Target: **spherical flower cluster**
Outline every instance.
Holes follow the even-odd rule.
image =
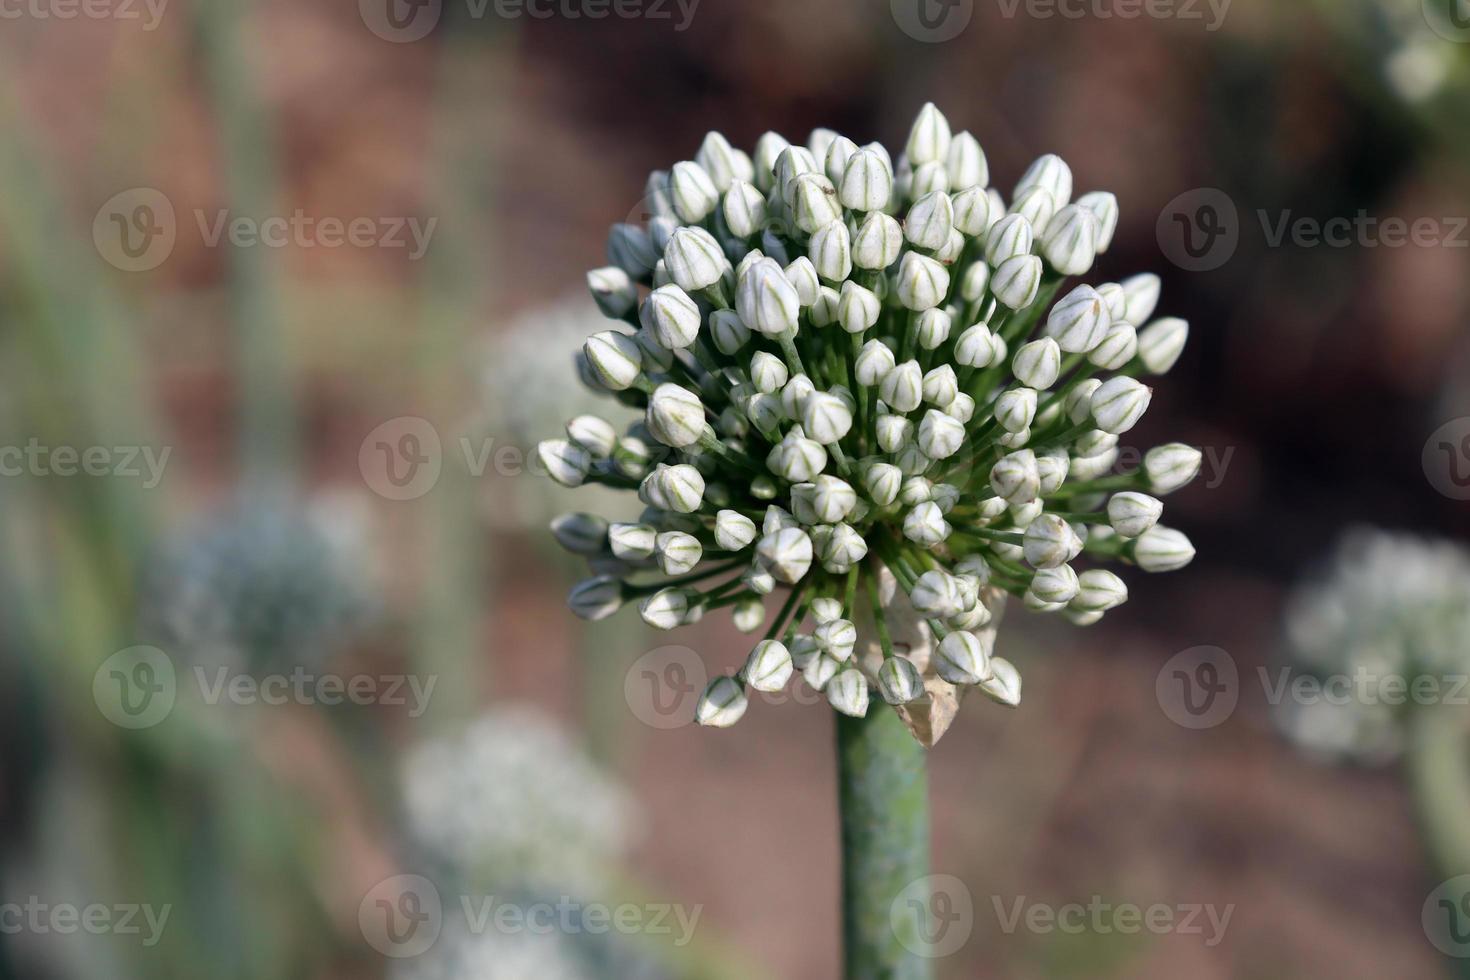
[[[475,720],[462,734],[425,743],[413,752],[404,766],[404,805],[414,839],[437,863],[486,886],[540,889],[555,894],[599,895],[606,889],[637,829],[637,810],[623,788],[597,768],[554,721],[530,707],[497,708]]]
[[[1153,392],[1139,377],[1166,373],[1182,353],[1189,327],[1180,319],[1152,319],[1161,284],[1155,276],[1063,289],[1109,247],[1118,219],[1117,201],[1106,191],[1073,195],[1073,173],[1061,158],[1046,155],[1026,170],[1007,203],[993,187],[982,146],[927,104],[900,155],[820,129],[802,146],[767,132],[749,156],[712,132],[693,158],[649,179],[646,225],[617,224],[607,244],[611,264],[588,275],[592,293],[612,324],[585,342],[579,369],[586,384],[645,414],[626,431],[585,415],[538,448],[543,466],[563,485],[599,484],[635,490],[645,509],[620,521],[569,513],[552,525],[563,546],[588,558],[595,575],[571,591],[571,609],[595,621],[634,601],[650,626],[669,630],[726,606],[742,630],[768,628],[740,673],[713,681],[696,711],[701,724],[728,726],[745,712],[748,690],[775,691],[799,671],[840,712],[865,715],[874,689],[887,703],[903,706],[934,696],[938,684],[977,688],[1004,704],[1018,702],[1020,681],[1014,666],[993,654],[993,620],[1008,593],[1032,609],[1091,624],[1128,597],[1122,578],[1092,563],[1113,557],[1151,572],[1181,569],[1194,555],[1186,536],[1159,524],[1162,496],[1187,484],[1199,470],[1201,453],[1180,443],[1157,447],[1134,472],[1115,473],[1121,437],[1139,423]],[[892,641],[882,587],[888,574],[899,583],[938,649],[925,658]],[[882,654],[869,662],[853,653],[871,646]],[[858,644],[858,623],[877,643]]]
[[[1470,551],[1456,544],[1361,528],[1344,535],[1324,575],[1299,586],[1289,599],[1285,621],[1286,651],[1293,684],[1298,676],[1317,680],[1302,698],[1288,694],[1278,702],[1278,722],[1287,735],[1308,750],[1368,762],[1390,760],[1402,750],[1406,712],[1457,695],[1457,678],[1470,674],[1470,600]]]

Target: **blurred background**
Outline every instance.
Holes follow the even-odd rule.
[[[534,446],[583,409],[570,354],[601,321],[583,286],[614,222],[639,218],[646,174],[692,156],[709,129],[748,149],[767,128],[799,141],[819,125],[895,147],[925,100],[980,138],[1003,193],[1042,152],[1061,153],[1084,189],[1114,190],[1123,220],[1095,279],[1159,272],[1165,313],[1190,319],[1190,349],[1159,388],[1137,445],[1177,438],[1205,449],[1202,477],[1168,503],[1200,554],[1184,574],[1129,581],[1135,600],[1090,631],[1013,613],[999,641],[1026,677],[1019,711],[972,703],[931,755],[935,859],[962,942],[937,964],[940,977],[1440,977],[1468,971],[1470,910],[1452,884],[1470,870],[1467,740],[1470,580],[1461,551],[1470,530],[1470,13],[1462,0],[639,0],[426,0],[17,0],[0,4],[0,728],[0,978],[835,978],[840,964],[832,714],[806,691],[721,733],[688,725],[702,678],[743,661],[747,642],[720,616],[671,638],[648,631],[630,612],[588,631],[562,605],[577,570],[544,529],[572,500],[527,465]],[[1367,659],[1420,676],[1432,660],[1445,694],[1382,716],[1316,711],[1274,685],[1282,664],[1330,678]],[[485,902],[557,909],[554,929],[486,925]],[[1119,909],[1167,911],[1165,926],[1128,929]],[[1187,679],[1220,687],[1200,715]],[[1415,534],[1423,543],[1365,537],[1364,525]],[[628,929],[595,916],[630,908]]]

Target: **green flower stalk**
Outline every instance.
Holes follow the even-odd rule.
[[[1124,580],[1100,564],[1112,558],[1150,572],[1180,569],[1194,556],[1185,535],[1160,525],[1161,496],[1186,485],[1200,469],[1200,452],[1176,443],[1151,450],[1140,469],[1116,473],[1119,440],[1146,412],[1153,392],[1139,377],[1165,373],[1180,356],[1189,329],[1181,319],[1153,319],[1160,283],[1155,276],[1064,289],[1109,246],[1117,221],[1117,201],[1103,191],[1074,198],[1072,170],[1056,155],[1038,159],[1015,187],[1010,208],[993,188],[981,144],[926,104],[901,155],[818,129],[804,147],[768,132],[750,156],[711,133],[693,158],[649,178],[645,225],[618,224],[608,239],[609,266],[588,275],[598,307],[617,324],[586,339],[578,364],[583,382],[644,416],[622,431],[581,418],[539,447],[538,460],[558,483],[635,490],[645,509],[616,521],[582,513],[557,519],[556,537],[594,571],[568,599],[576,614],[596,621],[633,602],[648,625],[667,631],[728,607],[738,629],[764,633],[741,670],[712,681],[694,712],[699,724],[726,728],[746,715],[752,693],[780,691],[797,673],[838,712],[850,977],[926,976],[921,959],[881,931],[896,891],[927,868],[923,747],[941,738],[970,689],[1010,707],[1021,701],[1020,671],[994,650],[1006,598],[1089,625],[1127,599]],[[905,725],[915,745],[894,739]]]

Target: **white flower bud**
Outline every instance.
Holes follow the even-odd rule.
[[[837,192],[831,181],[823,175],[815,173],[803,173],[795,178],[789,186],[792,199],[791,204],[794,221],[798,227],[809,235],[843,216],[837,197]]]
[[[997,496],[1013,504],[1025,504],[1035,499],[1039,492],[1039,473],[1034,451],[1027,449],[1022,449],[1001,458],[992,468],[990,475],[990,484]]]
[[[1044,232],[1049,223],[1058,212],[1059,204],[1049,191],[1039,187],[1033,187],[1016,197],[1011,206],[1010,212],[1027,220],[1034,231]]]
[[[719,202],[720,193],[708,174],[697,164],[690,161],[676,163],[672,170],[670,187],[675,213],[682,222],[693,225],[702,222],[714,209]]]
[[[960,561],[955,566],[955,573],[957,578],[966,579],[973,579],[976,590],[990,582],[991,572],[990,566],[983,556],[977,554],[968,556]]]
[[[780,390],[789,381],[789,371],[783,360],[767,352],[757,352],[752,358],[750,365],[750,374],[752,382],[760,393],[772,394]]]
[[[822,546],[821,553],[824,569],[834,574],[843,574],[866,557],[868,549],[865,539],[850,525],[844,523],[836,525]]]
[[[1063,275],[1081,275],[1091,268],[1099,251],[1098,243],[1101,233],[1097,216],[1090,210],[1079,205],[1068,205],[1056,213],[1046,225],[1042,240],[1042,253],[1054,269]]]
[[[947,459],[958,451],[965,439],[965,427],[961,422],[942,412],[931,409],[924,416],[918,428],[918,446],[931,460]]]
[[[967,131],[953,136],[947,155],[946,165],[950,185],[957,189],[983,189],[989,181],[988,161],[980,144],[972,134]]]
[[[682,448],[697,443],[706,430],[704,407],[697,395],[677,385],[666,383],[658,386],[650,397],[646,412],[646,425],[655,438],[669,447]]]
[[[1144,325],[1153,314],[1158,304],[1161,291],[1161,281],[1158,276],[1152,273],[1143,273],[1125,280],[1121,285],[1127,297],[1127,310],[1125,318],[1136,326]]]
[[[710,331],[716,348],[723,354],[732,355],[742,349],[749,339],[750,332],[736,312],[728,309],[714,311],[710,317]]]
[[[747,328],[775,338],[796,331],[800,308],[800,297],[780,266],[772,259],[766,258],[753,263],[740,278],[737,290],[737,312]]]
[[[766,611],[764,603],[759,598],[750,598],[736,603],[732,608],[732,621],[739,632],[748,633],[756,631],[764,623]]]
[[[955,344],[955,359],[960,365],[975,368],[984,368],[994,363],[995,343],[996,337],[985,323],[977,323],[962,332]]]
[[[742,551],[752,543],[756,536],[756,527],[753,521],[736,511],[726,509],[718,511],[714,529],[716,543],[723,551],[736,552]]]
[[[776,587],[775,577],[768,571],[758,565],[754,565],[742,574],[741,581],[746,588],[758,595],[769,595]]]
[[[785,149],[777,159],[774,170],[775,187],[772,201],[777,197],[789,208],[794,206],[798,190],[796,186],[797,179],[805,175],[822,176],[815,156],[806,147],[792,146]]]
[[[1013,198],[1018,198],[1026,191],[1033,187],[1040,187],[1048,191],[1061,207],[1071,200],[1073,180],[1070,168],[1061,158],[1053,154],[1047,154],[1034,161],[1017,184],[1013,193]]]
[[[947,170],[942,163],[925,163],[914,168],[909,176],[908,195],[911,200],[917,200],[927,195],[937,192],[948,192],[949,186]]]
[[[844,282],[838,307],[838,320],[847,333],[861,334],[876,323],[881,312],[881,303],[876,294],[850,280]]]
[[[860,384],[869,387],[880,384],[882,379],[896,364],[895,354],[883,341],[874,339],[867,342],[856,357],[854,371],[856,381]]]
[[[664,253],[665,264],[675,284],[683,290],[692,292],[704,289],[719,282],[730,265],[720,245],[707,231],[698,227],[679,227],[672,235]]]
[[[893,175],[886,161],[871,149],[864,149],[859,151],[848,160],[840,181],[840,203],[845,207],[860,213],[881,212],[887,207],[891,198],[893,186]]]
[[[589,271],[586,276],[589,290],[602,313],[611,319],[620,319],[637,305],[637,288],[625,270],[617,266],[609,266]]]
[[[634,340],[638,344],[645,368],[650,371],[666,372],[671,368],[674,359],[672,351],[662,345],[654,334],[651,325],[641,327],[634,336]],[[640,311],[640,320],[647,320],[651,324],[651,310],[644,316],[644,311]]]
[[[992,657],[989,664],[991,675],[979,684],[979,690],[994,701],[1005,706],[1014,707],[1020,704],[1021,696],[1021,679],[1018,671],[1009,661],[999,657]]]
[[[590,469],[591,459],[586,451],[567,440],[556,439],[542,441],[538,446],[537,452],[539,461],[554,481],[568,487],[577,487],[583,483]]]
[[[902,247],[902,230],[895,218],[880,211],[873,211],[867,215],[858,227],[852,243],[852,256],[855,267],[867,270],[884,270],[897,260]]]
[[[636,563],[652,557],[656,546],[657,531],[655,527],[649,524],[615,523],[609,526],[608,534],[609,544],[613,554],[622,561]]]
[[[859,151],[857,144],[846,137],[833,133],[831,137],[820,150],[814,144],[811,148],[817,159],[823,163],[823,171],[835,185],[841,185],[849,162]]]
[[[1054,306],[1048,317],[1045,335],[1056,340],[1061,350],[1070,353],[1085,353],[1096,347],[1102,340],[1111,322],[1106,303],[1096,290],[1087,285],[1080,285]]]
[[[755,393],[747,398],[744,406],[747,416],[755,427],[763,432],[772,432],[782,419],[786,417],[780,397],[773,394]]]
[[[818,301],[822,287],[817,272],[810,259],[805,256],[800,256],[788,265],[783,274],[796,290],[800,305],[804,308],[810,307]]]
[[[949,313],[936,308],[922,312],[918,318],[916,334],[920,346],[925,350],[935,350],[947,340],[951,331],[952,319]]]
[[[661,256],[666,249],[675,230],[680,227],[676,219],[672,217],[653,217],[648,223],[648,233],[655,249]],[[666,281],[671,281],[667,276],[667,267],[661,258],[655,267],[655,285],[663,284],[657,281],[661,269]]]
[[[661,570],[668,575],[681,575],[693,570],[699,563],[703,555],[702,547],[698,539],[689,534],[677,531],[670,531],[656,535],[656,554]]]
[[[948,267],[958,261],[966,246],[966,239],[958,230],[952,229],[945,245],[934,253],[935,259]]]
[[[1071,608],[1078,611],[1105,611],[1121,605],[1128,599],[1128,588],[1121,578],[1111,571],[1103,569],[1091,569],[1078,575],[1079,583],[1078,591],[1070,603]]]
[[[869,704],[869,692],[867,680],[857,668],[848,668],[840,671],[827,682],[825,692],[830,705],[836,710],[851,717],[865,717]]]
[[[1030,305],[1038,294],[1043,271],[1042,260],[1035,256],[1026,255],[1013,257],[1002,262],[994,273],[991,288],[998,301],[1009,309],[1020,310]]]
[[[810,568],[813,557],[812,539],[801,529],[792,527],[781,529],[763,536],[757,546],[757,556],[762,566],[778,581],[793,584],[805,576]]]
[[[1063,564],[1039,570],[1033,578],[1028,591],[1047,606],[1072,602],[1079,592],[1079,576],[1070,565]]]
[[[575,615],[585,620],[598,621],[605,619],[616,613],[623,603],[622,583],[612,576],[600,576],[578,582],[572,589],[567,600],[568,607]]]
[[[791,146],[790,142],[778,134],[768,131],[758,138],[752,163],[756,184],[764,190],[768,190],[772,186],[775,165],[780,156]]]
[[[877,438],[880,448],[889,453],[897,453],[912,440],[914,427],[912,421],[900,415],[884,414],[879,416],[876,425]]]
[[[846,619],[838,618],[819,625],[814,633],[816,644],[821,651],[839,662],[845,662],[851,658],[856,644],[857,634],[855,625]]]
[[[767,467],[774,473],[791,482],[809,482],[824,470],[827,460],[827,453],[822,444],[807,438],[793,438],[789,435],[769,451],[767,458]]]
[[[915,166],[933,162],[945,163],[951,147],[952,135],[948,121],[933,103],[926,103],[919,113],[911,129],[905,150],[906,157]]]
[[[739,165],[733,147],[723,135],[717,132],[711,132],[706,135],[695,157],[695,161],[708,176],[716,188],[721,192],[727,191],[733,181],[737,178]]]
[[[623,333],[608,330],[593,334],[584,343],[583,351],[592,370],[602,384],[614,391],[625,390],[635,382],[642,372],[643,361],[641,349],[634,339]]]
[[[1127,320],[1127,294],[1120,283],[1104,283],[1095,287],[1097,293],[1104,301],[1111,321]]]
[[[947,296],[950,284],[949,271],[939,262],[915,252],[908,252],[903,255],[898,274],[896,292],[899,300],[906,309],[917,312],[941,305]]]
[[[793,515],[777,505],[769,505],[763,518],[762,529],[762,534],[771,534],[779,530],[787,528],[799,527],[799,522]]]
[[[697,337],[701,323],[701,314],[697,305],[678,285],[667,285],[654,290],[645,302],[643,309],[643,319],[645,324],[662,347],[670,351],[687,348],[692,345]]]
[[[755,690],[767,693],[780,692],[791,678],[794,669],[790,653],[785,645],[775,640],[764,640],[756,645],[747,660],[742,672],[745,681]]]
[[[954,227],[964,235],[974,237],[984,234],[990,225],[990,199],[985,190],[979,187],[971,187],[959,191],[953,198]]]
[[[811,439],[824,445],[830,445],[838,442],[850,431],[853,421],[852,412],[843,400],[829,393],[817,392],[807,397],[803,407],[802,416],[803,427]]]
[[[958,394],[958,383],[956,374],[950,364],[942,364],[923,375],[922,392],[924,401],[941,408],[951,403]]]
[[[701,696],[695,711],[695,721],[704,727],[728,728],[740,720],[748,709],[748,699],[742,686],[735,678],[721,675],[712,681]]]
[[[904,516],[904,538],[923,548],[931,548],[948,537],[953,529],[944,517],[944,511],[939,510],[939,505],[930,501],[916,506]]]
[[[609,527],[608,522],[599,516],[583,513],[567,513],[558,516],[550,523],[550,529],[557,542],[570,553],[581,555],[596,555],[601,552],[608,539]]]
[[[605,420],[593,415],[582,415],[571,420],[567,426],[567,435],[572,442],[588,452],[590,456],[596,459],[605,459],[611,456],[617,446],[616,430]]]
[[[749,239],[760,231],[766,221],[768,212],[764,196],[752,185],[742,180],[736,180],[725,195],[723,203],[723,213],[726,223],[732,234],[741,239]]]
[[[871,500],[880,507],[886,507],[896,500],[903,481],[902,473],[895,465],[883,463],[875,463],[868,467],[864,475],[864,485]]]
[[[925,692],[922,677],[916,666],[905,657],[894,656],[885,659],[878,672],[878,681],[879,689],[885,701],[892,705],[900,705],[910,703],[924,696]]]
[[[1019,449],[1028,445],[1031,439],[1031,427],[1015,432],[1005,432],[997,440],[1000,445],[1009,449]]]
[[[1023,551],[1026,561],[1037,569],[1054,568],[1072,560],[1082,551],[1083,542],[1066,520],[1053,514],[1043,514],[1030,523],[1024,534]]]
[[[1073,425],[1080,425],[1091,417],[1091,399],[1102,383],[1100,379],[1088,378],[1078,383],[1067,395],[1064,401],[1064,410]]]
[[[991,656],[987,644],[974,634],[966,631],[955,631],[946,636],[939,644],[936,668],[941,678],[954,685],[977,685],[990,677],[993,669]]]
[[[606,254],[609,262],[625,271],[634,279],[643,280],[650,274],[660,258],[659,253],[648,234],[640,226],[629,224],[616,224],[610,231]]]
[[[943,411],[963,424],[967,424],[973,417],[976,407],[974,399],[968,394],[961,391],[950,404],[944,407]]]
[[[1158,499],[1145,494],[1129,491],[1113,495],[1109,500],[1107,510],[1111,526],[1122,537],[1138,537],[1154,526],[1162,515],[1163,505]]]
[[[1115,434],[1121,434],[1130,430],[1144,414],[1151,400],[1152,390],[1131,377],[1115,377],[1103,383],[1091,400],[1092,415],[1100,429]]]
[[[1057,450],[1037,455],[1037,464],[1039,480],[1039,493],[1044,496],[1056,493],[1065,482],[1070,466],[1070,459],[1065,451]]]
[[[812,648],[813,654],[802,669],[805,682],[815,691],[822,691],[841,668],[840,664],[832,658],[817,653],[813,641]]]
[[[1202,462],[1202,452],[1192,447],[1177,442],[1156,447],[1145,454],[1144,469],[1151,488],[1156,494],[1169,494],[1189,484],[1199,473]]]
[[[954,211],[953,204],[948,194],[942,191],[935,191],[920,198],[912,205],[904,224],[905,239],[919,248],[937,250],[945,246],[954,227]]]
[[[900,502],[912,507],[932,500],[933,490],[933,483],[928,479],[916,476],[905,481],[899,495]]]
[[[673,630],[682,624],[689,609],[689,594],[681,589],[669,588],[663,589],[644,599],[639,608],[641,618],[651,627],[663,631]]]
[[[1109,450],[1092,457],[1077,457],[1073,459],[1070,476],[1075,480],[1082,481],[1096,479],[1110,472],[1120,457],[1120,451],[1115,447]]]
[[[1089,210],[1098,221],[1098,232],[1096,244],[1096,250],[1099,254],[1107,252],[1113,240],[1119,220],[1119,209],[1116,197],[1110,192],[1101,191],[1087,193],[1078,198],[1077,204]]]
[[[813,619],[819,624],[833,621],[842,617],[844,607],[842,600],[830,597],[822,597],[811,600],[810,613]]]
[[[705,490],[705,479],[694,466],[687,464],[679,464],[670,466],[660,466],[655,473],[655,477],[667,502],[665,509],[684,514],[693,513],[701,507]]]
[[[917,409],[924,399],[924,377],[918,362],[913,359],[897,365],[884,376],[879,386],[880,398],[895,412],[905,413]]]
[[[965,607],[962,586],[954,577],[941,570],[931,570],[920,576],[909,596],[915,609],[924,616],[943,618],[962,612]]]
[[[1195,548],[1183,533],[1157,524],[1137,538],[1133,547],[1133,559],[1142,570],[1152,573],[1175,571],[1188,565],[1195,556]]]
[[[993,269],[1006,260],[1018,256],[1025,256],[1030,254],[1034,241],[1034,233],[1032,225],[1023,215],[1007,215],[989,229],[986,240],[986,259]]]
[[[844,520],[851,512],[857,501],[856,491],[845,481],[830,475],[824,475],[817,478],[812,500],[817,517],[821,523],[835,524]]]
[[[809,244],[808,255],[816,272],[821,278],[831,281],[845,281],[852,271],[851,245],[849,233],[845,222],[836,220],[816,231]]]
[[[1124,320],[1118,320],[1112,324],[1097,347],[1089,353],[1088,358],[1091,363],[1104,370],[1119,370],[1131,362],[1138,349],[1139,337],[1133,325]]]
[[[790,379],[782,390],[781,401],[783,409],[787,416],[793,419],[800,419],[807,398],[816,391],[815,386],[807,375],[797,374]]]
[[[1037,406],[1037,392],[1033,388],[1021,387],[1003,392],[997,399],[993,409],[994,417],[1004,430],[1014,433],[1028,430],[1034,419]]]
[[[1017,351],[1013,360],[1012,369],[1015,376],[1022,384],[1041,391],[1050,388],[1056,381],[1060,372],[1061,360],[1061,351],[1057,342],[1049,336],[1026,344]]]
[[[1163,318],[1152,323],[1138,333],[1138,354],[1149,372],[1156,375],[1167,373],[1179,359],[1187,342],[1189,329],[1187,322],[1178,318]]]
[[[824,285],[820,288],[817,300],[811,307],[810,316],[813,326],[820,328],[825,328],[839,321],[840,295],[836,289]]]

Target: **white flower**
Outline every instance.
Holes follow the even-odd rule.
[[[786,277],[780,265],[770,258],[762,258],[749,266],[739,278],[737,293],[737,311],[742,321],[751,330],[773,338],[796,331],[801,302],[795,288]]]
[[[608,532],[609,545],[614,556],[623,561],[634,562],[645,560],[653,556],[657,542],[657,528],[650,524],[615,523],[610,525]]]
[[[1046,190],[1060,206],[1067,204],[1071,198],[1073,186],[1073,179],[1071,169],[1060,157],[1053,154],[1047,154],[1034,161],[1017,184],[1012,196],[1018,198],[1029,189],[1036,187]]]
[[[1071,353],[1087,353],[1102,341],[1110,324],[1110,315],[1102,296],[1090,286],[1083,285],[1076,288],[1053,307],[1047,322],[1046,335],[1056,340],[1061,350]]]
[[[1028,526],[1024,534],[1023,548],[1026,561],[1034,567],[1040,569],[1054,568],[1072,560],[1081,552],[1083,545],[1082,541],[1065,519],[1052,514],[1043,514]]]
[[[622,582],[610,576],[600,576],[577,583],[568,596],[568,605],[572,612],[581,618],[591,621],[597,621],[607,618],[617,612],[623,602]]]
[[[815,631],[814,638],[819,650],[837,661],[844,662],[851,658],[857,639],[856,626],[848,620],[839,618],[820,624]]]
[[[1030,587],[1029,593],[1045,604],[1064,604],[1070,602],[1077,596],[1080,586],[1079,577],[1070,565],[1063,564],[1051,567],[1041,568],[1033,577]]]
[[[687,533],[676,531],[670,531],[656,535],[656,553],[661,568],[667,575],[680,575],[688,573],[699,563],[702,557],[702,548],[697,538]]]
[[[583,483],[591,467],[591,458],[585,450],[564,439],[543,440],[538,446],[538,461],[555,481],[567,487],[577,487]]]
[[[706,429],[704,406],[696,394],[677,385],[666,383],[657,387],[649,399],[646,421],[650,432],[661,442],[671,447],[680,448],[692,445],[700,440]]]
[[[1092,415],[1100,429],[1113,434],[1121,434],[1130,430],[1144,414],[1151,400],[1152,390],[1135,379],[1124,376],[1110,379],[1102,384],[1093,395],[1091,402]]]
[[[1127,586],[1119,576],[1107,569],[1090,569],[1080,574],[1077,593],[1070,603],[1072,609],[1084,611],[1105,611],[1121,605],[1127,600],[1128,594]]]
[[[898,273],[896,290],[899,300],[906,309],[918,312],[938,306],[944,301],[950,287],[950,274],[940,262],[915,252],[905,252]]]
[[[1029,255],[1019,255],[1005,260],[997,267],[992,280],[992,292],[1001,303],[1012,310],[1019,310],[1031,305],[1038,293],[1042,276],[1041,258]]]
[[[895,705],[908,704],[926,695],[922,677],[917,667],[909,660],[899,655],[885,659],[878,672],[878,682],[881,695],[888,704]]]
[[[1189,484],[1200,472],[1203,456],[1199,449],[1179,443],[1171,443],[1154,448],[1145,454],[1144,467],[1150,487],[1155,493],[1163,494],[1171,493]]]
[[[990,698],[1000,704],[1013,707],[1019,705],[1021,696],[1021,679],[1017,670],[1009,661],[999,657],[993,657],[989,663],[991,676],[980,682],[979,689]]]
[[[845,481],[829,475],[822,475],[816,479],[813,503],[816,519],[825,524],[835,524],[843,520],[851,513],[857,502],[857,492]]]
[[[1159,375],[1167,373],[1177,362],[1187,342],[1189,329],[1187,322],[1178,318],[1164,318],[1153,322],[1138,333],[1138,354],[1146,369],[1152,374]]]
[[[1061,362],[1061,350],[1056,340],[1047,337],[1026,344],[1019,348],[1013,360],[1012,369],[1015,376],[1022,384],[1034,389],[1043,390],[1050,388],[1058,378]]]
[[[673,351],[686,348],[692,345],[697,337],[701,324],[701,314],[698,307],[690,297],[678,285],[667,285],[654,290],[644,305],[644,324],[651,331],[663,348]]]
[[[982,189],[989,181],[989,171],[986,156],[978,140],[968,131],[954,135],[947,156],[947,170],[950,186],[957,189]],[[978,232],[967,232],[967,234],[978,234]]]
[[[855,360],[855,379],[859,384],[869,387],[878,385],[896,363],[893,351],[883,341],[874,339],[867,342],[863,347]]]
[[[854,154],[848,161],[840,182],[839,200],[843,206],[859,213],[882,212],[888,205],[892,192],[893,178],[887,162],[873,150],[863,149]]]
[[[808,534],[796,527],[788,527],[764,535],[757,545],[757,555],[764,569],[780,582],[795,583],[805,576],[813,560],[813,550],[812,541]]]
[[[1163,505],[1158,499],[1142,493],[1128,491],[1115,494],[1109,500],[1107,509],[1110,525],[1121,536],[1130,538],[1137,537],[1153,527],[1162,515]]]
[[[756,645],[746,662],[742,674],[747,684],[759,692],[772,693],[781,691],[789,680],[794,670],[790,654],[784,644],[774,640],[764,640]]]
[[[823,445],[829,445],[839,442],[850,431],[853,421],[852,412],[842,399],[830,393],[815,392],[806,399],[802,412],[802,424],[811,439]]]
[[[625,270],[616,266],[609,266],[587,272],[587,281],[589,290],[603,315],[611,319],[620,319],[637,305],[637,288]]]
[[[957,375],[949,364],[943,364],[924,374],[922,382],[922,392],[923,400],[941,409],[952,402],[958,393]]]
[[[1059,274],[1066,275],[1082,275],[1091,268],[1099,251],[1101,231],[1097,216],[1090,210],[1079,205],[1069,205],[1060,209],[1048,222],[1042,238],[1042,252],[1046,259]]]
[[[720,195],[709,175],[696,163],[689,161],[676,163],[672,170],[670,187],[674,208],[679,219],[688,224],[697,224],[710,214],[718,204]]]
[[[831,281],[846,281],[852,270],[851,242],[846,224],[838,218],[817,231],[811,239],[808,255],[817,273],[824,279]]]
[[[1119,219],[1119,209],[1116,196],[1110,192],[1090,192],[1078,198],[1077,204],[1089,210],[1098,221],[1098,230],[1096,250],[1099,254],[1107,252],[1114,237]]]
[[[1157,275],[1150,273],[1143,273],[1125,280],[1121,285],[1126,297],[1126,311],[1125,318],[1136,326],[1141,326],[1147,322],[1157,307],[1161,292],[1161,281]]]
[[[986,239],[985,259],[993,269],[1009,259],[1030,255],[1034,241],[1034,232],[1031,224],[1023,215],[1007,215],[989,229]]]
[[[936,308],[927,310],[919,315],[917,323],[917,337],[920,347],[926,350],[935,350],[948,339],[952,325],[952,317],[946,312]]]
[[[1146,572],[1166,572],[1178,570],[1186,566],[1193,560],[1196,551],[1187,537],[1179,531],[1157,525],[1137,537],[1132,550],[1134,561]]]
[[[736,180],[724,198],[722,206],[726,224],[734,235],[742,239],[750,238],[760,231],[767,218],[767,207],[765,198],[757,188],[742,180]]]
[[[885,269],[897,260],[902,247],[902,228],[895,219],[881,211],[873,211],[866,216],[859,225],[852,244],[852,254],[854,265],[860,269],[877,271]]]
[[[624,390],[633,385],[642,372],[642,356],[640,348],[633,338],[622,333],[610,330],[591,335],[584,344],[584,354],[599,380],[611,390]]]
[[[722,248],[712,235],[700,227],[680,227],[673,233],[664,254],[665,264],[674,281],[681,289],[692,292],[704,289],[720,281],[729,265]]]
[[[727,728],[739,721],[748,708],[748,700],[743,687],[735,678],[722,676],[716,678],[709,684],[696,706],[695,719],[698,724],[708,727]]]
[[[918,248],[937,250],[945,246],[954,227],[954,210],[951,198],[943,191],[933,191],[918,199],[910,208],[904,226],[904,233],[907,241]]]
[[[854,717],[866,716],[869,705],[869,690],[867,680],[857,668],[848,668],[840,670],[826,682],[825,691],[830,705],[839,712]]]
[[[606,459],[612,455],[617,447],[617,434],[615,428],[607,421],[597,416],[583,415],[572,419],[567,425],[567,433],[570,440],[586,451],[595,459]]]
[[[947,539],[952,530],[939,507],[932,502],[924,502],[914,507],[904,518],[903,529],[904,536],[910,540],[925,547],[931,547]]]
[[[997,496],[1012,504],[1025,504],[1035,499],[1039,491],[1040,478],[1035,453],[1029,449],[1024,449],[1009,454],[1001,458],[991,469],[990,484]]]
[[[643,229],[631,224],[617,224],[611,229],[607,245],[607,259],[613,265],[621,268],[635,280],[645,280],[658,262],[660,257],[650,237]]]
[[[1105,370],[1118,370],[1127,366],[1138,350],[1139,338],[1136,329],[1127,321],[1119,320],[1114,322],[1098,345],[1088,355],[1089,362]]]
[[[916,610],[927,616],[947,617],[965,610],[963,587],[954,576],[939,570],[930,570],[919,577],[910,593],[910,599]]]
[[[645,598],[639,608],[640,616],[650,627],[665,631],[671,630],[683,624],[686,615],[689,611],[689,594],[683,590],[670,588],[661,590]]]
[[[966,631],[956,631],[946,635],[939,645],[936,665],[939,675],[950,683],[958,685],[979,685],[990,676],[992,671],[992,661],[987,647],[976,634]]]
[[[925,413],[918,430],[918,446],[931,459],[946,459],[955,454],[961,446],[965,437],[965,430],[963,424],[945,413],[931,409]]]
[[[923,400],[923,373],[917,361],[910,360],[897,365],[884,376],[879,386],[880,396],[891,409],[904,413],[917,409]]]
[[[941,111],[932,103],[925,103],[911,129],[904,153],[913,165],[918,166],[927,163],[945,163],[950,152],[952,136],[949,124]]]

